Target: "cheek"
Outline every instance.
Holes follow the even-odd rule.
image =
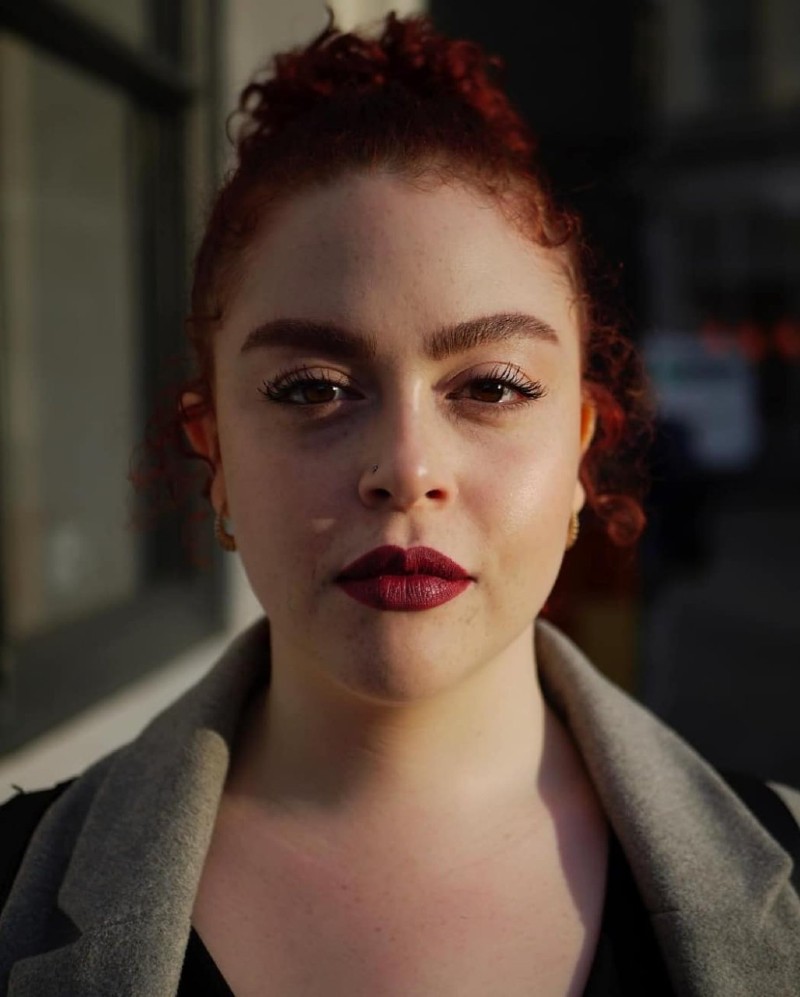
[[[537,434],[535,439],[520,439],[501,447],[493,447],[479,464],[480,470],[469,476],[472,491],[484,513],[485,521],[483,527],[489,536],[500,534],[512,542],[531,540],[556,543],[561,527],[567,520],[573,499],[578,463],[578,429],[572,434],[552,432]]]
[[[265,442],[260,433],[241,431],[226,460],[226,476],[242,563],[256,593],[275,607],[275,600],[289,594],[294,578],[312,579],[329,565],[331,542],[349,528],[341,513],[346,507],[342,499],[346,486],[352,493],[353,483],[335,474],[335,464],[330,455],[304,455],[299,449],[279,450]]]
[[[482,538],[480,561],[487,577],[483,591],[488,613],[498,620],[506,620],[509,628],[520,627],[540,612],[554,586],[562,565],[567,543],[569,515],[574,493],[574,480],[566,454],[566,441],[562,435],[559,443],[519,446],[494,455],[479,478],[473,478],[474,535]]]

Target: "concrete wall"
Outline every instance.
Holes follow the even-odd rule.
[[[228,555],[229,597],[228,627],[215,638],[190,649],[158,673],[136,683],[19,750],[0,759],[0,801],[11,795],[14,785],[29,789],[47,786],[76,774],[102,755],[135,736],[152,716],[174,699],[204,673],[234,635],[263,612],[253,594],[236,554]],[[305,42],[322,29],[328,20],[323,2],[301,0],[228,0],[223,27],[223,104],[226,111],[235,105],[237,94],[255,70],[265,64],[273,52]],[[331,0],[338,25],[345,30],[373,21],[393,9],[400,15],[422,9],[414,0]]]

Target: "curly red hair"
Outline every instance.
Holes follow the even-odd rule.
[[[171,388],[151,421],[145,446],[149,459],[130,475],[136,487],[150,492],[158,480],[168,485],[169,505],[180,505],[199,484],[184,458],[206,460],[188,447],[181,424],[214,406],[213,339],[243,269],[242,256],[258,228],[268,223],[270,208],[295,190],[332,180],[350,170],[388,170],[420,182],[468,182],[488,192],[538,244],[559,250],[571,277],[580,309],[583,390],[597,406],[596,432],[579,470],[589,504],[612,541],[621,546],[634,544],[646,524],[641,502],[646,486],[644,453],[653,431],[653,410],[642,364],[631,343],[622,334],[604,294],[614,284],[585,239],[578,214],[556,201],[537,157],[536,139],[510,102],[499,81],[503,63],[473,42],[439,35],[427,15],[401,18],[390,12],[377,35],[339,31],[329,10],[329,25],[308,45],[280,54],[244,88],[227,128],[238,159],[216,196],[196,258],[187,331],[196,375]],[[196,391],[204,400],[185,412],[179,401],[184,391]],[[208,499],[211,479],[207,477],[201,489]]]

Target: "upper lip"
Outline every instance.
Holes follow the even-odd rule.
[[[392,545],[384,545],[368,552],[347,566],[340,574],[337,580],[359,579],[383,575],[400,575],[421,574],[432,575],[451,580],[470,578],[466,570],[442,553],[426,546],[419,546],[406,549]]]

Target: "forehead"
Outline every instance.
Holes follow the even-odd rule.
[[[508,220],[494,201],[467,185],[443,182],[421,189],[395,174],[349,174],[329,184],[300,192],[278,206],[246,253],[240,296],[251,321],[290,316],[357,322],[373,326],[389,320],[429,323],[447,322],[492,312],[533,312],[558,329],[572,322],[572,290],[557,252],[535,245]]]

